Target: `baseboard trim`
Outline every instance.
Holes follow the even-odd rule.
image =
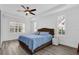
[[[58,45],[64,46],[69,48],[76,49],[76,50],[78,49],[67,45],[61,44]]]
[[[14,39],[10,40],[5,40],[2,42],[12,41],[17,40],[19,39]]]

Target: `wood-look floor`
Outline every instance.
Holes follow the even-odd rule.
[[[76,54],[76,49],[64,46],[60,45],[58,46],[51,45],[35,53],[34,55],[76,55],[77,53]],[[2,47],[2,49],[0,49],[0,55],[30,55],[28,53],[23,50],[25,49],[23,49],[19,46],[19,42],[16,40],[11,41],[3,42]]]

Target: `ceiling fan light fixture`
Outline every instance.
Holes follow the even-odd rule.
[[[29,12],[25,12],[28,14],[29,14]]]

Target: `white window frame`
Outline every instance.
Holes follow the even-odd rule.
[[[25,31],[25,24],[24,23],[14,22],[10,22],[9,25],[9,31],[13,33],[24,33]],[[20,31],[20,29],[21,29],[21,30]]]
[[[57,21],[57,30],[58,30],[58,34],[63,35],[65,34],[65,21],[67,20],[64,18],[64,16],[60,16],[60,17],[58,17],[58,21]],[[59,31],[59,30],[61,30]],[[63,32],[64,31],[64,33]],[[61,32],[60,31],[61,31]],[[60,32],[60,33],[59,33]]]

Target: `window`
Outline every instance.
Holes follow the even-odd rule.
[[[60,16],[58,19],[58,25],[57,23],[58,33],[62,35],[65,34],[65,20],[64,16]]]
[[[34,32],[38,31],[37,30],[37,22],[35,22],[33,23],[34,27]]]
[[[16,22],[10,22],[10,32],[20,32],[24,33],[25,31],[25,24]]]
[[[32,19],[30,22],[30,26],[31,30],[30,32],[36,32],[37,30],[37,24],[36,19]]]

